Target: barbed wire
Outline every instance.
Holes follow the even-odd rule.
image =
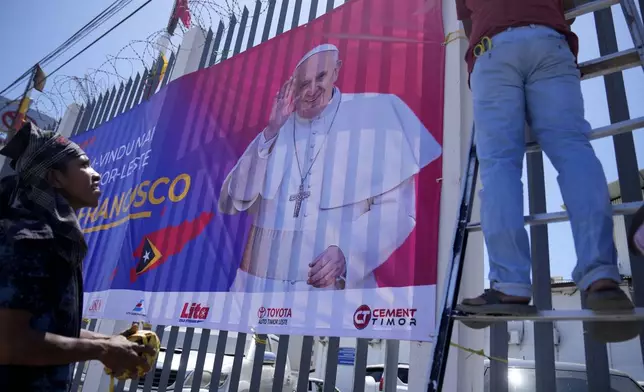
[[[75,103],[81,106],[86,106],[108,92],[140,74],[146,69],[150,69],[158,58],[161,50],[168,54],[173,53],[176,57],[181,51],[194,50],[195,48],[182,48],[181,43],[188,30],[183,24],[179,23],[172,38],[163,40],[167,36],[165,26],[143,38],[133,40],[124,45],[117,53],[107,55],[103,63],[86,71],[84,76],[59,74],[48,79],[45,91],[33,95],[32,108],[54,118],[61,118],[69,105]],[[209,29],[214,29],[222,21],[225,35],[229,28],[229,21],[234,17],[238,25],[248,4],[243,4],[238,0],[190,0],[191,27],[198,26],[205,37]],[[260,6],[260,15],[267,11],[270,0],[258,0],[255,4]],[[248,27],[252,22],[252,15],[247,22]]]
[[[159,55],[159,47],[157,40],[164,35],[164,30],[159,30],[142,39],[132,40],[125,45],[115,54],[107,55],[104,61],[96,67],[88,68],[83,76],[61,74],[47,79],[47,89],[33,98],[32,107],[39,111],[44,109],[47,114],[51,113],[55,117],[61,117],[68,106],[73,103],[86,107],[90,102],[94,101],[101,95],[114,88],[118,88],[123,83],[134,77],[145,69],[150,69],[153,63]],[[178,46],[170,41],[167,50],[177,52]],[[179,42],[182,38],[182,31],[174,36]]]

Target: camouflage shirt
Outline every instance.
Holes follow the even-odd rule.
[[[69,337],[79,337],[81,321],[82,297],[82,270],[78,267],[74,267],[44,245],[48,241],[18,241],[15,246],[9,244],[4,231],[0,228],[0,308],[26,310],[32,314],[31,327],[36,330]],[[36,392],[61,392],[70,390],[72,380],[73,364],[68,365],[38,367],[20,366],[0,366],[0,384],[3,390],[15,392],[25,391]]]

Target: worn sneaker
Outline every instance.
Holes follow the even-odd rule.
[[[483,294],[477,297],[464,299],[461,304],[457,305],[456,310],[465,313],[475,315],[504,315],[515,316],[535,314],[537,311],[536,307],[530,305],[530,297],[520,297],[507,295],[499,291],[492,289],[486,289]],[[474,329],[480,329],[488,327],[492,324],[488,322],[462,320],[463,324]]]
[[[593,311],[600,312],[608,312],[615,311],[626,312],[635,310],[632,302],[623,290],[616,283],[612,283],[596,289],[591,288],[590,290],[582,292],[586,299],[586,308]],[[598,341],[606,343],[620,342],[630,340],[638,336],[642,324],[636,321],[620,322],[588,322],[588,331],[591,336]]]

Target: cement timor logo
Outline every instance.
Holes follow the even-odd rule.
[[[382,327],[408,327],[408,328],[416,326],[416,315],[417,309],[413,308],[379,308],[371,309],[368,305],[364,304],[359,306],[354,313],[353,322],[356,329],[360,330],[364,329],[370,325],[375,328]]]
[[[369,306],[364,304],[359,306],[354,313],[353,322],[356,329],[361,330],[368,326],[371,319],[372,312]]]

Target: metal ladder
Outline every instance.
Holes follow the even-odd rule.
[[[636,308],[634,312],[601,314],[588,310],[541,310],[529,316],[488,316],[463,314],[455,310],[457,303],[462,273],[466,255],[466,247],[469,233],[481,230],[480,223],[471,223],[471,218],[478,172],[478,163],[473,128],[471,138],[471,146],[461,185],[461,200],[454,237],[450,264],[447,269],[446,285],[442,300],[442,311],[432,355],[428,391],[437,392],[442,391],[450,346],[453,327],[455,321],[491,323],[493,328],[498,323],[516,320],[529,320],[540,323],[558,321],[623,321],[644,320],[644,307]],[[620,4],[634,44],[634,48],[617,52],[579,64],[582,74],[582,80],[607,75],[640,66],[644,69],[644,28],[634,0],[595,0],[588,1],[566,12],[566,19],[572,19],[587,14],[607,9],[616,4]],[[623,134],[644,127],[644,116],[595,129],[590,136],[591,140]],[[567,221],[569,216],[563,211],[552,213],[531,214],[525,217],[526,226],[535,226]],[[642,202],[632,202],[613,206],[613,215],[631,215],[641,206]],[[536,142],[527,143],[526,153],[540,152],[540,148]],[[546,388],[537,386],[538,392],[542,392]]]

